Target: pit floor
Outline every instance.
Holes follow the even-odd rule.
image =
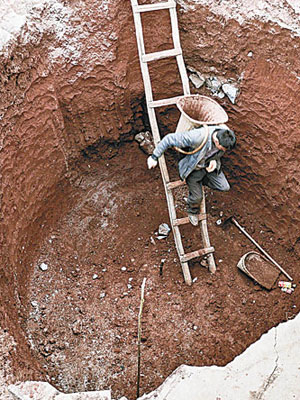
[[[149,171],[146,167],[146,156],[134,141],[117,148],[109,148],[100,156],[96,155],[82,162],[79,175],[71,195],[70,204],[75,204],[52,230],[40,248],[32,267],[33,271],[28,287],[28,314],[25,319],[27,336],[35,356],[41,362],[51,383],[64,392],[112,389],[113,399],[124,395],[131,399],[136,398],[137,362],[137,321],[140,302],[140,289],[144,276],[146,280],[145,300],[142,318],[141,378],[140,395],[155,390],[176,367],[182,364],[198,366],[211,365],[225,365],[273,326],[293,317],[300,311],[300,296],[297,288],[291,296],[282,292],[275,286],[270,292],[256,284],[237,268],[237,263],[243,254],[256,248],[232,225],[223,226],[215,224],[218,219],[234,214],[254,237],[294,278],[295,283],[299,283],[300,276],[294,254],[277,246],[271,232],[266,232],[261,223],[263,215],[239,214],[238,210],[247,210],[247,195],[237,198],[234,186],[229,193],[218,193],[207,190],[208,229],[212,245],[216,248],[217,274],[211,275],[198,259],[189,264],[194,284],[190,287],[185,285],[172,234],[167,239],[157,240],[156,233],[161,223],[169,223],[168,212],[159,169]],[[181,229],[186,252],[202,248],[200,228],[187,225]],[[184,216],[182,199],[187,188],[176,189],[178,216]],[[47,264],[47,271],[40,270],[41,263]],[[160,276],[161,259],[166,259]],[[282,273],[278,279],[286,280]]]

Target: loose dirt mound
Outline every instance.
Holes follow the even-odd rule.
[[[235,266],[242,255],[253,247],[233,226],[225,230],[216,224],[222,213],[238,212],[239,207],[233,207],[233,203],[244,203],[245,196],[236,198],[235,189],[226,194],[208,192],[209,233],[216,249],[217,273],[213,276],[197,261],[191,264],[192,277],[195,281],[192,287],[187,287],[184,282],[171,234],[167,239],[151,241],[160,223],[168,222],[167,208],[158,169],[150,172],[146,168],[146,157],[133,142],[101,157],[84,161],[69,200],[75,204],[51,232],[36,258],[34,272],[29,285],[28,299],[30,310],[27,317],[26,330],[35,354],[47,371],[49,379],[63,391],[73,391],[112,388],[114,397],[124,395],[135,399],[137,366],[137,319],[140,297],[140,288],[143,278],[147,278],[143,320],[141,393],[152,391],[179,365],[225,365],[271,327],[295,315],[299,311],[300,299],[297,291],[291,296],[283,293],[278,289],[269,292],[256,285]],[[265,232],[259,222],[263,217],[258,215],[256,220],[244,220],[251,232],[278,260],[283,262],[297,282],[299,273],[291,255],[273,246],[271,233]],[[201,247],[199,229],[187,225],[183,231],[185,248],[191,250]],[[183,191],[177,191],[179,215],[183,215],[182,204]],[[158,270],[162,259],[166,259],[161,277]],[[44,262],[48,268],[43,272],[39,267]]]

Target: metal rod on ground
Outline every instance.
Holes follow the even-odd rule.
[[[293,279],[277,262],[260,246],[246,231],[237,221],[234,217],[231,217],[231,220],[246,237],[263,253],[284,275],[286,275],[289,280],[293,281]]]
[[[137,398],[139,397],[140,381],[140,368],[141,352],[140,347],[141,349],[141,319],[144,301],[144,292],[146,280],[146,278],[144,278],[142,283],[141,290],[141,297],[140,308],[138,318],[138,366],[137,385]]]

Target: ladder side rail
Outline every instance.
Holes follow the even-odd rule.
[[[173,221],[177,219],[176,215],[176,211],[174,203],[174,199],[173,195],[167,186],[169,180],[169,176],[164,155],[159,158],[159,165],[164,186],[168,206],[169,216],[174,236],[175,245],[180,258],[184,254],[184,250],[181,238],[179,227],[174,225]],[[156,118],[155,109],[148,106],[148,112],[152,133],[154,139],[154,143],[157,144],[160,139],[160,135]],[[191,285],[192,281],[189,269],[188,262],[181,262],[181,264],[185,282],[189,285]]]
[[[149,119],[151,127],[153,138],[156,146],[160,140],[160,135],[154,108],[149,107],[149,103],[153,101],[153,96],[150,76],[148,67],[146,63],[142,62],[142,57],[145,50],[143,38],[142,24],[140,14],[135,14],[134,17],[139,53],[141,70],[144,83],[146,99]],[[164,156],[160,164],[161,172],[164,180],[164,184],[169,181],[169,176],[164,158]],[[131,1],[137,1],[133,0]]]
[[[139,56],[140,64],[143,80],[145,91],[146,99],[147,103],[153,101],[153,96],[151,83],[150,76],[147,64],[143,62],[142,63],[142,58],[145,54],[145,47],[143,37],[142,23],[141,18],[139,13],[135,13],[134,15],[134,19],[136,31],[137,44]],[[137,0],[133,0],[131,1],[135,1]]]
[[[176,57],[176,58],[181,78],[184,95],[189,95],[190,93],[190,89],[189,82],[183,57],[182,54],[177,56]],[[181,48],[179,33],[178,19],[177,16],[176,8],[169,9],[170,13],[171,23],[174,48]]]
[[[207,219],[203,219],[205,220],[201,220],[200,226],[201,228],[202,239],[204,246],[204,247],[208,248],[211,247],[208,233],[207,224]],[[211,273],[215,273],[216,271],[216,267],[214,258],[213,253],[211,253],[207,256],[208,264],[208,268]],[[205,193],[204,188],[202,188],[203,192],[203,195],[200,207],[200,212],[204,214],[206,214]]]

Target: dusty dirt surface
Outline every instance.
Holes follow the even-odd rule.
[[[237,262],[244,253],[255,248],[232,224],[219,225],[215,222],[233,214],[274,258],[285,267],[298,284],[300,277],[295,256],[273,241],[273,233],[265,230],[263,215],[247,214],[247,193],[238,194],[235,185],[228,194],[207,191],[210,239],[216,250],[217,273],[211,276],[199,258],[190,263],[193,282],[192,288],[185,285],[171,233],[167,239],[157,240],[156,233],[159,225],[169,220],[159,170],[147,171],[146,158],[136,142],[97,151],[90,157],[83,160],[70,193],[70,204],[74,204],[52,230],[35,256],[34,271],[28,284],[28,314],[24,326],[35,356],[47,372],[47,379],[64,392],[112,388],[113,399],[125,394],[130,399],[135,399],[137,371],[137,320],[140,301],[140,289],[143,278],[147,277],[142,327],[141,394],[154,390],[178,365],[225,365],[273,326],[294,316],[299,311],[300,297],[298,289],[291,295],[281,292],[279,288],[268,291],[257,285],[237,268]],[[189,225],[181,228],[186,252],[202,248],[199,228]],[[178,216],[183,216],[183,198],[186,189],[181,188],[176,191]],[[166,259],[160,276],[161,259]],[[176,178],[176,170],[171,166],[171,174]],[[43,262],[48,268],[43,271],[40,267]],[[230,166],[230,155],[225,164]],[[227,168],[229,180],[232,172]]]
[[[225,98],[219,100],[230,116],[230,126],[238,133],[239,147],[226,165],[234,185],[230,195],[208,194],[209,227],[218,262],[218,272],[213,278],[196,262],[191,266],[192,274],[197,280],[191,289],[184,286],[172,238],[152,244],[150,240],[160,223],[168,219],[159,173],[145,171],[145,157],[133,147],[107,150],[99,149],[97,156],[83,164],[74,180],[72,164],[86,148],[91,149],[104,140],[114,141],[132,139],[134,134],[148,127],[145,112],[144,91],[138,59],[132,12],[129,1],[117,0],[79,2],[72,0],[44,2],[48,6],[26,10],[26,23],[0,56],[3,67],[0,74],[0,170],[0,325],[14,337],[17,346],[9,354],[15,379],[44,379],[47,372],[61,388],[73,389],[112,385],[114,393],[128,393],[133,396],[136,371],[136,324],[140,284],[147,275],[147,296],[144,315],[145,332],[142,391],[152,390],[180,363],[199,365],[227,362],[272,325],[291,317],[298,310],[297,289],[291,297],[276,290],[266,293],[236,269],[236,261],[250,247],[233,226],[225,230],[215,224],[220,212],[234,213],[259,242],[298,279],[294,251],[300,255],[299,154],[299,88],[300,82],[299,39],[295,34],[299,18],[286,5],[296,1],[288,0],[273,7],[271,0],[265,0],[266,7],[253,15],[253,2],[226,2],[224,9],[209,1],[180,0],[177,7],[181,40],[185,62],[207,76],[230,79],[241,88],[235,105]],[[183,94],[175,62],[161,60],[150,67],[155,99]],[[158,19],[153,13],[143,16],[146,49],[150,52],[171,47],[168,12],[164,10]],[[171,106],[160,111],[159,120],[164,134],[175,128],[178,114]],[[184,227],[186,250],[199,248],[199,229]],[[19,14],[25,3],[37,2],[12,0],[5,6],[8,16],[14,10]],[[35,356],[46,366],[43,374],[39,364],[28,350],[28,342],[35,350]],[[163,277],[159,276],[159,262],[166,257]],[[45,261],[50,266],[43,272],[36,266]],[[285,27],[278,25],[277,11]],[[288,11],[288,18],[282,14],[282,6]],[[181,207],[183,193],[177,190]],[[93,351],[100,354],[97,360]]]

